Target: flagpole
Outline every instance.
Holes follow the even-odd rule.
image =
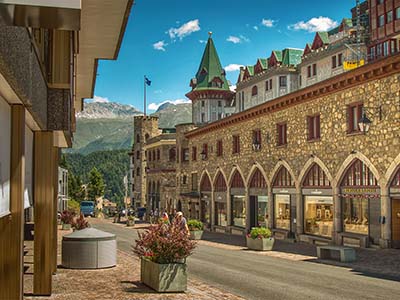
[[[144,116],[146,116],[146,75],[144,75]]]

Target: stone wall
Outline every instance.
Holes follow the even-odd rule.
[[[400,65],[396,63],[386,68],[381,61],[382,66],[371,66],[347,73],[349,77],[337,78],[326,83],[333,87],[321,89],[317,84],[313,90],[299,91],[299,96],[288,95],[278,99],[273,103],[274,109],[269,113],[261,109],[249,110],[249,117],[233,116],[216,124],[188,133],[190,150],[195,145],[200,152],[203,143],[208,143],[209,154],[207,160],[190,161],[190,170],[199,172],[198,181],[207,173],[213,183],[218,172],[222,172],[229,186],[233,172],[237,169],[242,176],[247,188],[252,174],[256,168],[260,169],[267,182],[268,188],[268,196],[272,195],[272,182],[280,166],[284,166],[294,179],[296,191],[296,215],[298,220],[302,220],[301,182],[311,165],[317,162],[331,181],[335,204],[335,231],[334,240],[340,244],[338,235],[342,230],[340,201],[338,188],[347,168],[354,159],[358,158],[368,166],[378,181],[381,191],[381,211],[377,214],[386,216],[387,224],[378,225],[378,231],[381,235],[381,242],[374,237],[372,242],[384,245],[390,237],[390,202],[387,188],[392,174],[388,169],[397,170],[393,165],[400,158],[400,138],[398,134],[400,127],[400,77],[398,72],[392,72],[395,65],[397,70]],[[369,132],[365,134],[347,134],[347,104],[362,102],[372,123]],[[314,141],[307,141],[307,116],[320,113],[321,131],[321,139]],[[287,122],[287,145],[277,147],[277,123]],[[262,131],[262,144],[259,152],[252,149],[252,132],[255,128]],[[232,135],[240,135],[240,154],[232,154]],[[222,157],[216,157],[216,143],[217,139],[222,139],[224,152]],[[301,235],[304,226],[298,222],[296,232]],[[298,101],[298,104],[288,105],[290,97]],[[387,76],[383,75],[385,70],[392,71]],[[228,200],[228,221],[230,206]],[[362,75],[365,69],[368,75]],[[354,78],[358,79],[356,84]]]

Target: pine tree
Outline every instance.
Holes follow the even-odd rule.
[[[104,196],[105,187],[104,180],[102,174],[98,171],[96,167],[93,167],[89,174],[89,183],[87,188],[87,192],[88,198],[91,201],[96,201],[96,199],[102,196]]]

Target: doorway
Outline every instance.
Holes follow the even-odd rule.
[[[395,198],[397,199],[392,199],[392,247],[395,248],[400,249],[400,198]]]

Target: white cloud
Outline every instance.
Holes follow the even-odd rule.
[[[226,41],[231,42],[235,44],[241,43],[244,42],[249,42],[250,40],[246,37],[242,35],[238,36],[240,37],[236,36],[229,36],[226,40]]]
[[[253,29],[257,31],[258,31],[259,27],[258,29],[258,26],[253,26]]]
[[[244,65],[236,64],[230,64],[224,67],[224,68],[226,72],[231,72],[240,70],[240,66],[241,67]]]
[[[190,35],[192,33],[200,30],[199,21],[200,20],[196,19],[183,24],[183,25],[177,28],[170,28],[167,32],[172,40],[173,39],[179,38],[181,40],[186,36]]]
[[[110,100],[108,98],[104,97],[96,96],[96,95],[92,98],[94,99],[89,100],[89,102],[93,102],[104,103],[110,102]]]
[[[205,40],[199,40],[199,42],[203,44],[203,43],[207,43],[207,41]]]
[[[236,90],[236,85],[233,85],[229,86],[230,91],[235,92]]]
[[[242,42],[240,38],[235,36],[229,36],[226,40],[226,41],[231,42],[235,44],[240,43]]]
[[[166,100],[160,103],[151,103],[148,105],[148,109],[151,110],[156,110],[162,105],[169,102],[170,103],[175,104],[190,103],[192,102],[188,99],[176,99],[174,100]]]
[[[261,24],[266,27],[270,27],[269,28],[274,26],[274,23],[277,21],[270,19],[262,19],[262,20]]]
[[[339,25],[338,24],[337,22],[327,17],[320,16],[319,18],[315,17],[305,22],[306,21],[301,21],[294,24],[288,26],[288,29],[293,30],[304,30],[310,32],[327,31]]]
[[[156,50],[162,51],[166,51],[165,47],[168,45],[169,44],[167,44],[162,40],[163,41],[159,41],[153,44],[153,48]]]

